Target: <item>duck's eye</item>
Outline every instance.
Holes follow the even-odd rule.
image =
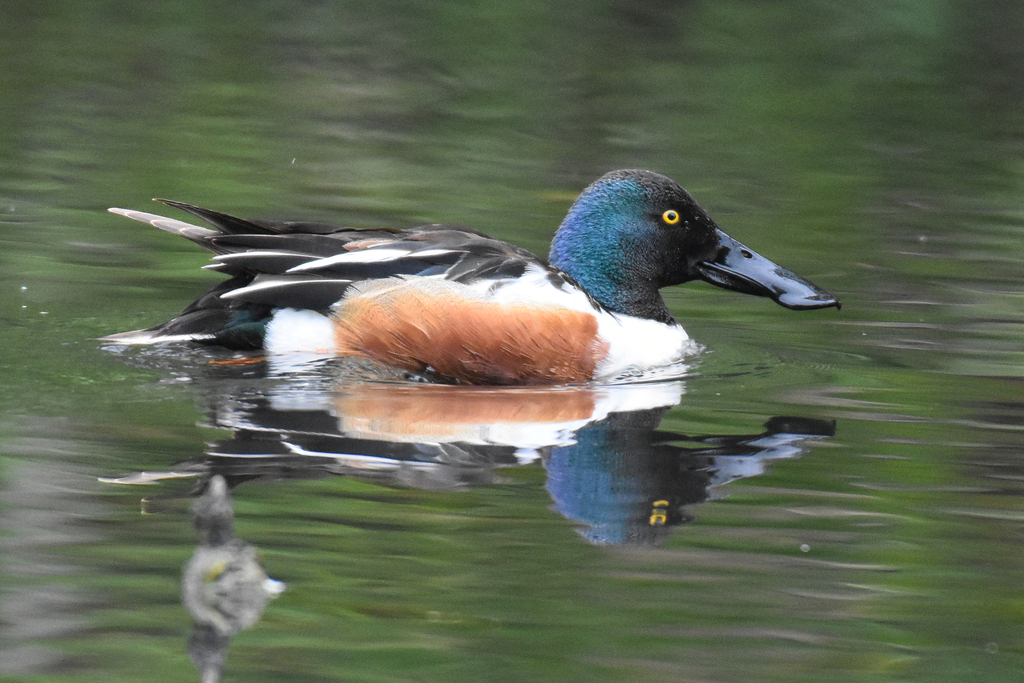
[[[679,222],[680,217],[677,211],[671,209],[666,211],[662,215],[662,219],[666,224],[673,225]]]

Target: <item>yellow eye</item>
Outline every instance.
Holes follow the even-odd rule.
[[[665,211],[662,215],[662,219],[666,224],[673,225],[679,222],[680,218],[679,214],[674,210],[670,210]]]

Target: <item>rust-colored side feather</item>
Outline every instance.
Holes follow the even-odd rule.
[[[346,296],[335,310],[337,353],[364,356],[398,367],[418,372],[431,368],[437,373],[474,384],[546,384],[583,382],[592,379],[597,363],[607,355],[607,345],[597,338],[598,325],[594,315],[553,306],[496,303],[468,295],[468,287],[445,280],[415,281],[395,279],[371,282]]]

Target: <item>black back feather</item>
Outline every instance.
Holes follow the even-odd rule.
[[[464,283],[488,278],[500,282],[523,275],[531,264],[549,269],[557,279],[558,272],[532,253],[461,225],[432,224],[405,230],[385,228],[360,229],[315,222],[246,219],[180,202],[160,199],[162,203],[198,217],[213,227],[215,231],[141,212],[120,210],[114,211],[185,237],[218,255],[209,268],[231,276],[201,295],[171,321],[144,331],[113,336],[109,339],[130,339],[134,333],[149,340],[182,335],[204,343],[213,343],[237,349],[261,348],[266,325],[276,308],[312,309],[326,314],[354,282],[407,275],[439,275]]]

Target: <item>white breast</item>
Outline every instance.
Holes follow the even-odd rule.
[[[576,311],[594,314],[598,320],[598,337],[609,345],[608,355],[598,364],[594,379],[606,380],[629,374],[638,374],[650,369],[671,366],[699,351],[700,345],[691,339],[680,325],[668,325],[657,321],[596,310],[586,294],[575,288],[558,288],[552,285],[547,271],[539,267],[530,267],[521,278],[487,295],[500,302],[564,307]]]
[[[638,374],[651,369],[675,365],[686,357],[696,353],[701,347],[690,338],[681,325],[668,325],[653,320],[606,313],[599,315],[598,336],[609,345],[608,355],[599,363],[595,373],[595,379],[611,379],[625,375]]]

